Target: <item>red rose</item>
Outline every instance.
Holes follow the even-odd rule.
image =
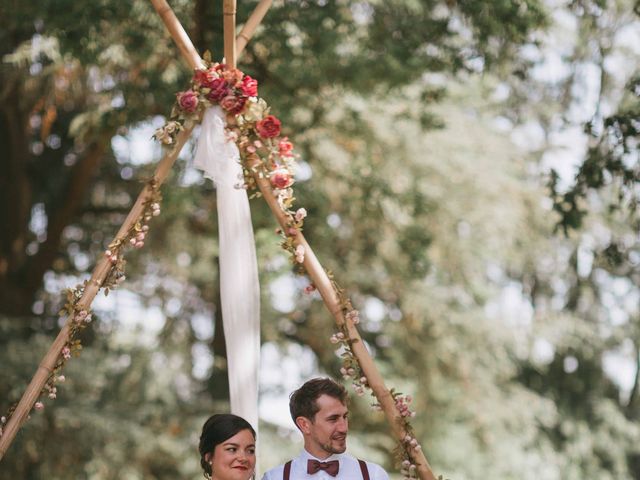
[[[220,101],[220,106],[225,110],[230,113],[235,115],[241,112],[245,105],[246,101],[246,97],[239,96],[237,97],[233,95],[228,95]]]
[[[181,109],[189,113],[192,113],[196,111],[198,104],[198,97],[196,93],[191,90],[183,92],[179,92],[177,95],[178,104]]]
[[[281,123],[276,117],[272,115],[268,115],[268,116],[256,123],[256,129],[259,135],[263,138],[272,138],[276,137],[280,134],[281,128]]]
[[[288,139],[288,137],[284,137],[286,138],[281,139],[278,145],[279,150],[279,154],[283,157],[288,157],[292,156],[293,145]]]
[[[228,95],[230,90],[228,85],[225,80],[220,78],[215,78],[209,86],[210,90],[211,91],[207,94],[207,98],[212,101],[219,102]]]
[[[202,87],[211,88],[212,82],[218,78],[218,75],[213,68],[208,69],[197,69],[194,74],[193,81],[197,84]]]
[[[258,81],[249,76],[245,75],[242,80],[242,83],[240,87],[242,93],[248,97],[253,97],[258,95]]]
[[[271,172],[270,181],[273,187],[277,189],[284,189],[288,187],[293,183],[293,179],[289,171],[286,168],[280,167],[275,170]]]

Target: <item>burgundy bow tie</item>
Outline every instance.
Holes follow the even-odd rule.
[[[330,475],[334,477],[338,474],[339,468],[339,461],[335,460],[327,462],[321,462],[317,460],[313,459],[309,459],[307,465],[307,473],[311,475],[315,474],[320,470],[324,470]]]

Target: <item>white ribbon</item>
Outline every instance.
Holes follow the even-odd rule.
[[[258,380],[260,349],[260,297],[256,254],[247,191],[241,187],[243,182],[238,147],[225,136],[225,117],[220,107],[214,106],[205,112],[194,162],[195,167],[203,170],[206,177],[212,180],[216,188],[219,231],[220,263],[220,281],[223,324],[226,342],[230,395],[231,412],[244,418],[258,431]]]

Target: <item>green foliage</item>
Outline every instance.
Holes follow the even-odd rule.
[[[637,227],[599,203],[624,208],[634,205],[635,164],[630,164],[637,139],[637,93],[632,86],[617,112],[590,127],[593,142],[574,190],[557,191],[558,206],[574,191],[576,219],[566,220],[574,229],[566,239],[552,236],[557,221],[537,170],[540,150],[527,157],[491,125],[497,115],[517,125],[535,121],[549,134],[573,103],[563,96],[581,76],[572,75],[552,87],[535,80],[536,61],[523,52],[541,47],[546,34],[557,30],[545,3],[530,1],[449,2],[387,1],[276,2],[248,47],[240,67],[260,81],[260,89],[300,149],[303,171],[312,175],[295,183],[298,202],[309,211],[304,232],[322,262],[348,291],[362,316],[362,334],[389,386],[414,396],[415,430],[435,471],[449,478],[639,479],[639,387],[623,388],[603,366],[611,354],[638,358]],[[8,154],[0,157],[0,203],[0,289],[0,394],[2,410],[19,397],[53,336],[58,332],[59,291],[82,280],[112,238],[160,153],[159,147],[140,148],[138,142],[151,136],[190,76],[148,1],[116,2],[104,0],[89,4],[69,2],[1,2],[0,65],[0,145]],[[9,478],[196,478],[199,470],[195,446],[201,422],[212,412],[227,409],[223,340],[219,316],[215,199],[212,190],[181,160],[163,190],[164,205],[142,250],[127,254],[127,282],[95,307],[99,318],[83,334],[84,353],[70,362],[57,400],[33,415],[0,465]],[[293,292],[276,291],[292,272],[273,232],[275,224],[265,204],[252,201],[261,276],[263,340],[281,352],[311,351],[320,371],[336,376],[340,363],[328,340],[334,329],[321,302],[300,292],[301,279]],[[578,47],[565,58],[572,67],[595,59],[587,45],[604,46],[620,23],[629,24],[629,2],[576,2],[556,7],[577,22]],[[393,442],[381,415],[369,410],[370,397],[353,401],[351,450],[392,467]],[[170,2],[199,49],[221,57],[221,11],[212,2]],[[270,464],[292,457],[298,437],[271,424],[263,424],[260,447]],[[498,82],[508,83],[511,92],[501,106],[487,99]],[[240,2],[238,19],[245,18],[257,2]],[[613,82],[604,82],[603,95],[620,91]],[[283,293],[294,301],[282,306]]]
[[[586,157],[575,177],[575,181],[571,189],[565,192],[558,191],[556,172],[552,175],[550,184],[554,197],[554,208],[561,216],[559,224],[566,234],[571,229],[578,229],[583,226],[583,221],[588,212],[587,204],[587,193],[606,189],[610,191],[607,208],[612,211],[620,211],[628,216],[633,225],[638,226],[637,210],[640,199],[636,188],[640,182],[640,170],[637,150],[640,139],[640,78],[635,77],[626,85],[625,97],[621,103],[620,110],[613,115],[606,118],[599,127],[603,131],[596,131],[595,125],[588,125],[588,133],[594,140],[594,145],[590,147]]]

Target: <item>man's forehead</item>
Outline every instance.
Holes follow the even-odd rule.
[[[318,413],[325,415],[338,414],[342,414],[347,413],[348,409],[346,405],[342,403],[340,399],[324,394],[323,394],[315,401],[319,409]]]

